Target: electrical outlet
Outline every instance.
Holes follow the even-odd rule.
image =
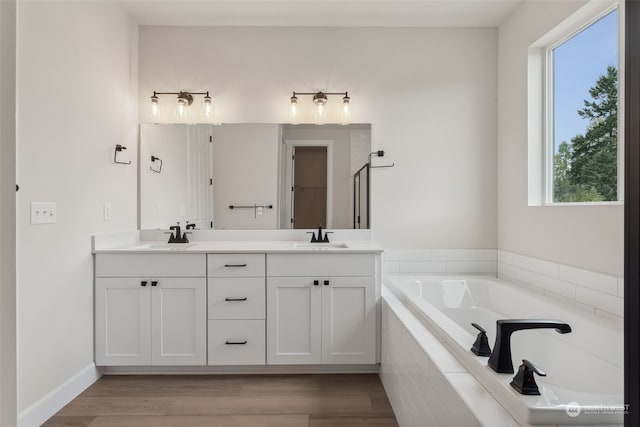
[[[57,222],[57,208],[55,202],[31,202],[31,224],[51,224]]]
[[[103,210],[104,220],[107,221],[111,220],[111,207],[110,203],[105,203],[103,207]]]

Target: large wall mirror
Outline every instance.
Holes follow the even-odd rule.
[[[339,229],[369,228],[369,186],[368,161],[371,150],[371,128],[370,124],[336,125],[229,124],[217,126],[201,124],[143,124],[140,129],[139,224],[141,229],[165,229],[179,221],[183,224],[193,223],[197,229],[273,229],[314,228],[321,224],[324,228]]]

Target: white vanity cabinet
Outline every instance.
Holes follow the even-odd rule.
[[[375,254],[267,254],[267,364],[376,364],[376,325]]]
[[[95,260],[95,357],[97,366],[184,365],[206,365],[206,259],[204,254],[97,254]]]
[[[207,259],[208,273],[208,365],[265,365],[265,254],[247,254],[209,254]]]

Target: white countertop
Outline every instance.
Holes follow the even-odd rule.
[[[311,244],[307,241],[193,241],[187,244],[174,243],[170,245],[164,241],[140,241],[117,246],[97,248],[92,252],[96,254],[119,253],[174,253],[178,252],[202,254],[207,253],[312,253],[316,254],[329,253],[382,253],[383,249],[371,241],[337,241],[329,243],[319,243]]]

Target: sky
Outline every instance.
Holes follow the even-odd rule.
[[[581,118],[576,111],[583,108],[585,99],[590,99],[589,89],[594,86],[599,76],[605,74],[608,65],[613,65],[618,69],[618,12],[615,10],[566,42],[553,50],[554,71],[554,130],[555,152],[561,142],[565,141],[569,143],[572,137],[579,133],[584,134],[589,121]]]

